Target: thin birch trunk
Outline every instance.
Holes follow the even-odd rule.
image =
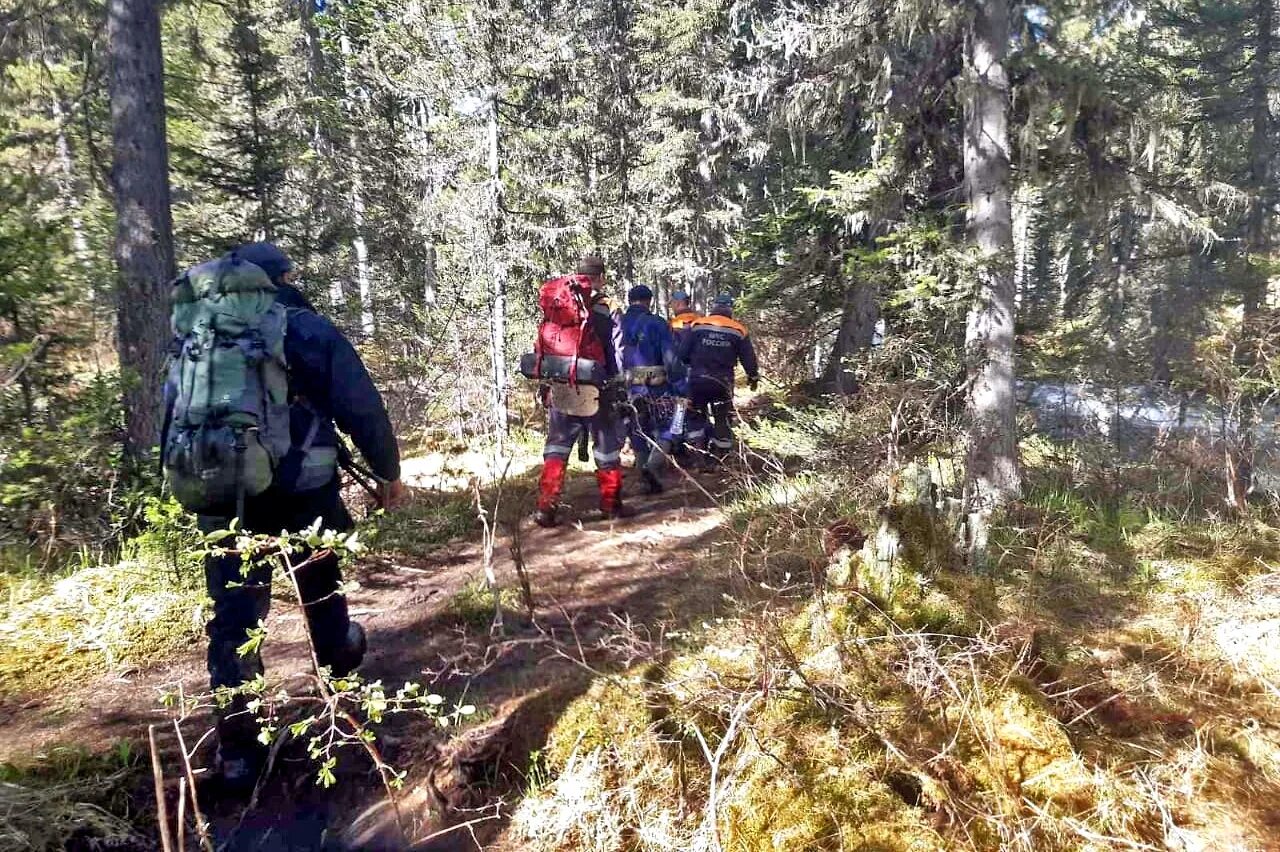
[[[499,103],[496,88],[491,100],[487,129],[487,159],[489,183],[490,249],[491,259],[490,326],[490,347],[493,383],[491,398],[494,424],[500,440],[507,433],[509,417],[507,402],[506,327],[506,272],[503,254],[505,235],[503,226]]]

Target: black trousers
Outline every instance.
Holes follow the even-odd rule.
[[[732,377],[727,381],[711,376],[703,375],[693,377],[690,382],[689,398],[691,408],[697,417],[712,424],[711,446],[714,455],[722,455],[732,448],[733,390],[733,381]]]
[[[207,556],[204,565],[208,593],[213,603],[213,614],[205,629],[209,635],[208,668],[212,688],[237,687],[264,672],[259,653],[239,654],[238,650],[248,639],[249,631],[266,619],[271,604],[272,564],[265,564],[246,573],[239,555]],[[354,525],[340,495],[337,477],[329,485],[305,492],[288,493],[274,486],[259,496],[246,500],[243,529],[251,533],[278,534],[283,530],[301,532],[321,517],[321,529],[348,530]],[[346,597],[336,593],[341,579],[338,557],[332,554],[308,564],[296,573],[320,665],[331,665],[345,648],[350,622]],[[256,724],[243,709],[243,699],[219,715],[219,729],[224,758],[235,757],[238,750],[256,749]],[[205,533],[227,527],[229,518],[200,516],[199,525]],[[300,565],[310,554],[303,551],[290,556],[292,564]]]

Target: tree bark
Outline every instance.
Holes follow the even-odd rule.
[[[613,69],[618,108],[613,111],[612,129],[614,136],[619,188],[619,213],[621,217],[621,237],[617,266],[619,278],[625,289],[636,283],[635,276],[632,192],[630,167],[633,157],[632,123],[641,111],[634,92],[634,85],[631,74],[636,62],[629,38],[633,10],[630,3],[615,0],[612,4],[613,13],[611,50],[608,59]]]
[[[856,381],[853,372],[847,368],[847,360],[853,353],[869,349],[873,341],[878,315],[876,287],[873,283],[861,280],[850,283],[845,292],[840,325],[835,341],[820,379],[820,386],[828,392],[841,395],[850,394],[856,390]]]
[[[335,92],[333,69],[325,53],[322,37],[315,19],[317,14],[314,0],[298,0],[298,18],[306,51],[307,63],[306,87],[312,104],[304,115],[309,124],[310,148],[316,155],[307,166],[307,200],[303,219],[305,236],[303,266],[308,265],[310,254],[316,246],[316,233],[319,229],[315,222],[324,221],[331,216],[332,181],[325,172],[325,164],[337,158],[337,147],[323,109],[317,105],[340,94],[345,98],[345,91]],[[334,316],[344,316],[348,307],[342,275],[331,274],[328,285],[328,302]]]
[[[85,277],[88,298],[91,303],[96,300],[96,288],[92,272],[92,259],[84,221],[82,202],[70,146],[64,125],[65,112],[58,94],[52,99],[52,114],[58,129],[55,144],[57,159],[61,175],[58,183],[61,199],[69,214],[73,253],[77,263]]]
[[[969,512],[982,516],[1019,495],[1021,484],[1017,460],[1014,343],[1016,297],[1012,265],[1013,248],[1010,191],[1010,159],[1007,121],[1009,86],[1004,64],[1009,37],[1008,0],[977,0],[966,49],[967,76],[964,145],[964,180],[968,203],[968,231],[978,258],[977,288],[966,326],[966,356],[970,386],[966,409],[969,427],[966,479]],[[973,536],[977,545],[986,536]]]
[[[366,212],[363,176],[360,164],[361,142],[360,123],[365,118],[348,107],[348,118],[351,123],[351,137],[348,141],[351,169],[350,203],[351,207],[352,248],[356,281],[360,304],[360,325],[362,335],[367,338],[373,336],[377,330],[373,302],[372,271],[366,236]],[[352,50],[348,36],[344,31],[339,38],[339,46],[343,56],[343,102],[349,104],[354,102],[365,106],[368,102],[368,94],[362,87],[352,85],[349,67]]]
[[[1269,197],[1271,162],[1274,150],[1269,102],[1270,79],[1274,41],[1274,0],[1257,0],[1255,10],[1257,21],[1256,45],[1252,62],[1250,96],[1252,111],[1252,124],[1249,150],[1251,203],[1247,223],[1246,235],[1247,247],[1251,255],[1264,251],[1266,247],[1266,219]],[[1245,309],[1246,317],[1257,314],[1265,299],[1265,276],[1260,274],[1249,275],[1251,286],[1246,294]]]
[[[351,212],[353,232],[352,245],[359,298],[361,331],[365,338],[372,337],[376,331],[372,286],[372,275],[367,242],[365,236],[365,211],[363,184],[358,165],[353,172],[351,196]]]
[[[125,441],[126,458],[137,462],[159,439],[163,351],[169,338],[166,284],[175,276],[160,27],[160,7],[157,0],[108,0],[108,45],[113,154],[112,182],[117,219],[114,252],[119,278],[117,306],[118,322],[117,344],[124,384],[124,407],[127,419]]]
[[[491,397],[493,417],[496,431],[500,439],[508,430],[506,343],[506,272],[503,254],[505,232],[503,228],[499,105],[496,87],[491,99],[487,131],[488,151],[490,240],[491,264],[490,341],[492,375],[494,384]]]
[[[1248,255],[1243,278],[1242,318],[1244,335],[1250,337],[1259,333],[1257,329],[1266,298],[1267,275],[1256,263],[1267,248],[1266,220],[1269,203],[1270,166],[1274,150],[1269,99],[1271,66],[1274,49],[1274,0],[1256,0],[1254,10],[1256,22],[1255,47],[1250,67],[1250,97],[1252,121],[1249,149],[1250,164],[1249,175],[1250,204],[1245,227],[1245,248]],[[1257,419],[1257,401],[1247,396],[1241,400],[1237,446],[1229,451],[1235,458],[1228,458],[1227,499],[1236,509],[1244,511],[1252,478],[1253,426]],[[1254,366],[1251,347],[1240,348],[1244,355],[1239,365],[1244,373]]]
[[[271,174],[273,166],[268,148],[269,129],[264,118],[268,108],[264,94],[263,78],[264,56],[253,10],[248,0],[240,0],[231,11],[233,20],[231,38],[233,62],[243,82],[245,99],[249,115],[249,164],[252,189],[257,201],[257,210],[253,218],[254,239],[274,241],[277,218],[276,207],[276,178]]]

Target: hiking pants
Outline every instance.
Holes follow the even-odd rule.
[[[690,382],[690,409],[696,416],[698,431],[689,433],[689,443],[697,450],[706,450],[706,425],[711,422],[711,453],[721,458],[732,448],[733,382],[706,375],[692,378]]]
[[[208,594],[213,603],[213,615],[206,628],[209,637],[208,668],[212,688],[239,686],[264,672],[260,654],[239,655],[236,650],[248,640],[248,632],[266,619],[271,604],[272,564],[261,565],[245,574],[239,555],[207,556],[204,564]],[[246,500],[243,528],[252,533],[279,534],[281,530],[300,531],[310,526],[319,516],[322,529],[349,530],[354,524],[339,495],[339,483],[336,476],[326,487],[290,494],[274,485],[261,495]],[[332,553],[303,567],[295,574],[306,606],[307,620],[320,665],[332,665],[346,649],[350,620],[345,597],[336,593],[341,579],[338,556]],[[224,758],[242,756],[245,751],[257,749],[257,726],[251,714],[242,712],[245,701],[239,697],[218,719],[219,737]],[[201,515],[198,525],[204,533],[226,528],[229,518]],[[299,565],[311,554],[305,550],[289,556],[293,565]],[[290,586],[288,596],[295,597]]]
[[[544,447],[544,464],[539,486],[538,507],[543,510],[555,507],[562,488],[568,460],[584,431],[590,435],[596,467],[602,510],[611,511],[620,501],[622,481],[621,460],[622,437],[618,419],[612,411],[602,407],[596,414],[589,417],[568,415],[553,407],[549,411],[548,433]]]
[[[622,441],[618,429],[618,418],[611,412],[606,412],[603,407],[596,414],[589,417],[569,415],[554,408],[549,409],[548,433],[544,446],[544,459],[552,457],[568,460],[585,430],[590,437],[595,463],[598,470],[605,470],[620,467]]]

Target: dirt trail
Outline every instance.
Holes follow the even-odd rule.
[[[521,522],[517,539],[537,607],[532,625],[521,613],[509,613],[505,634],[492,639],[482,612],[459,613],[459,593],[484,581],[483,549],[478,534],[424,553],[384,553],[364,559],[351,573],[361,587],[349,596],[352,612],[369,631],[370,651],[361,673],[394,686],[409,680],[427,683],[451,699],[460,695],[480,708],[482,720],[450,745],[443,736],[389,729],[383,747],[390,763],[409,770],[408,799],[421,835],[450,822],[445,811],[492,806],[494,797],[509,796],[520,786],[520,775],[558,714],[588,684],[593,659],[644,656],[649,633],[715,608],[719,587],[700,576],[700,563],[723,517],[696,486],[682,481],[658,497],[628,497],[638,515],[615,523],[572,521],[552,531]],[[142,740],[146,724],[167,718],[157,699],[163,690],[177,682],[194,694],[207,688],[202,642],[180,658],[148,670],[113,673],[0,712],[0,761],[26,758],[54,744],[72,743],[96,750],[122,738]],[[300,615],[290,607],[273,606],[264,654],[269,677],[307,668]],[[352,810],[377,801],[377,783],[367,775],[325,819],[351,821]],[[494,549],[493,564],[502,587],[517,589],[510,535],[503,529]],[[572,474],[565,500],[584,510],[594,504],[594,482],[588,474]],[[445,836],[431,848],[476,848],[468,830],[466,838]],[[623,634],[637,649],[609,649],[609,643]],[[267,848],[303,848],[315,840],[281,844],[278,840]],[[374,835],[366,831],[351,846],[369,847]],[[365,821],[385,830],[386,814]]]

